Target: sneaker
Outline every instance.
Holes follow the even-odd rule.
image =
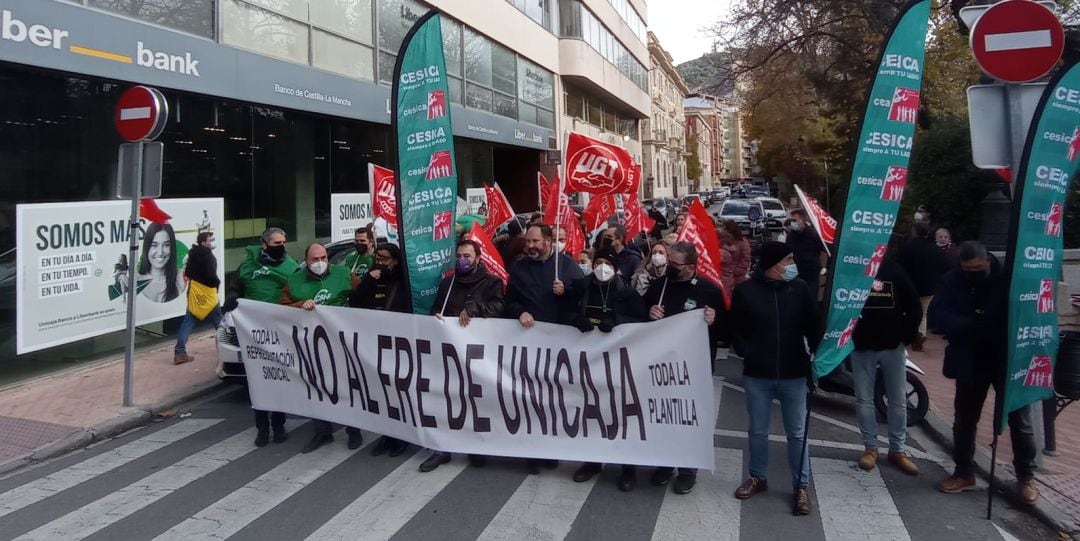
[[[624,467],[620,476],[618,484],[618,489],[622,492],[628,492],[632,491],[636,488],[637,482],[636,468],[630,467]]]
[[[807,486],[802,486],[794,491],[793,500],[793,515],[798,516],[803,516],[811,514],[811,506],[808,488]]]
[[[301,451],[302,455],[313,452],[321,447],[334,441],[334,438],[332,434],[316,434],[305,446]]]
[[[653,486],[666,486],[672,477],[674,472],[673,468],[667,467],[659,467],[654,472],[650,481]]]
[[[976,481],[974,475],[968,476],[960,476],[955,474],[941,482],[938,486],[939,491],[950,494],[955,494],[976,489]]]
[[[1018,489],[1021,500],[1028,505],[1034,505],[1037,501],[1039,497],[1039,490],[1033,479],[1030,480],[1018,482]]]
[[[288,434],[284,428],[285,427],[275,428],[273,431],[273,437],[272,441],[276,444],[283,443],[288,440]]]
[[[912,476],[916,476],[920,473],[918,468],[905,452],[900,451],[898,452],[890,452],[887,460],[902,472]]]
[[[184,353],[178,353],[174,355],[174,365],[179,365],[187,363],[194,361],[193,357]]]
[[[254,445],[257,447],[262,447],[266,446],[269,442],[269,431],[262,429],[258,430],[256,440],[255,438]]]
[[[573,478],[574,481],[580,483],[589,481],[591,479],[602,470],[602,465],[599,463],[585,463],[574,473]]]
[[[387,453],[390,449],[392,445],[392,439],[384,436],[378,440],[371,452],[371,456],[377,457]]]
[[[486,466],[487,457],[483,455],[479,455],[470,454],[468,457],[470,465],[478,468]]]
[[[877,449],[866,449],[858,461],[859,468],[865,471],[872,471],[876,466],[877,460],[878,462],[879,453]]]
[[[348,441],[347,446],[349,450],[355,450],[359,448],[363,445],[363,436],[361,432],[357,430],[358,431],[348,431]]]
[[[433,471],[443,464],[450,462],[451,456],[449,453],[435,452],[419,466],[419,472],[426,473]]]
[[[766,492],[768,489],[767,482],[768,481],[751,476],[735,491],[735,497],[742,500],[750,498],[759,493]]]
[[[673,486],[673,491],[675,494],[684,495],[690,493],[693,489],[696,483],[696,473],[679,473]]]

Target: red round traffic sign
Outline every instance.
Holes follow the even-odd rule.
[[[976,62],[985,73],[1001,81],[1013,83],[1028,82],[1045,76],[1060,60],[1064,47],[1064,33],[1062,25],[1053,11],[1037,2],[1029,0],[1005,0],[990,7],[977,21],[971,31],[971,46]]]
[[[165,126],[168,115],[167,103],[163,94],[156,89],[143,86],[135,86],[125,91],[120,97],[117,103],[114,115],[114,122],[119,135],[124,139],[130,142],[136,142],[152,140],[159,136]]]

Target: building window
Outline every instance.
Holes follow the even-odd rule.
[[[310,2],[310,13],[311,23],[334,32],[352,40],[368,45],[373,45],[372,34],[373,30],[372,17],[372,0],[315,0]]]
[[[506,0],[531,19],[550,31],[551,27],[550,6],[551,2],[547,0]]]
[[[378,65],[379,81],[387,84],[391,83],[396,60],[396,56],[405,37],[413,25],[429,10],[414,0],[378,0],[378,46],[379,50]]]
[[[207,38],[214,38],[214,0],[88,0],[88,6],[97,8]]]
[[[373,80],[374,61],[372,48],[317,29],[312,29],[312,64],[317,67],[358,79]]]
[[[273,12],[262,9],[238,0],[225,0],[222,11],[224,22],[222,39],[226,43],[272,56],[306,64],[308,63],[309,26]]]
[[[579,38],[587,43],[613,65],[617,67],[621,73],[632,81],[643,90],[648,90],[648,72],[643,65],[634,58],[630,53],[599,20],[599,19],[578,0],[567,0],[561,7],[560,33],[561,37]]]

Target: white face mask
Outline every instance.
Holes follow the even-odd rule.
[[[565,251],[566,245],[564,242],[558,242],[554,243],[554,248],[556,253],[561,253]]]
[[[660,253],[656,253],[651,256],[651,260],[652,264],[656,267],[662,267],[667,264],[667,260],[666,255]]]
[[[311,264],[310,269],[312,273],[318,276],[322,276],[326,272],[328,267],[328,263],[324,261],[319,261]]]
[[[583,274],[587,275],[591,273],[592,271],[591,264],[587,263],[579,263],[579,267],[581,270]]]
[[[593,272],[596,278],[601,282],[607,282],[611,280],[615,277],[615,270],[610,264],[599,264]]]

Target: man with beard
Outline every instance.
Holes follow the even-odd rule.
[[[481,246],[473,240],[460,240],[457,246],[457,257],[455,271],[453,275],[441,281],[432,310],[434,316],[441,320],[446,319],[454,321],[462,327],[467,327],[473,318],[488,318],[501,316],[504,310],[503,283],[499,278],[489,272],[481,261]],[[430,472],[451,460],[451,453],[436,451],[418,467],[421,472]],[[469,455],[470,463],[476,467],[482,467],[487,459],[482,455]]]
[[[403,277],[400,264],[401,252],[397,245],[385,243],[376,247],[373,267],[349,296],[349,307],[403,313],[412,313],[408,295],[408,285]],[[391,457],[400,456],[408,447],[408,443],[388,436],[383,436],[372,450],[372,456],[379,456],[388,452]]]
[[[354,242],[355,252],[349,255],[346,259],[344,265],[356,279],[364,277],[374,264],[374,255],[370,252],[375,243],[374,233],[371,226],[369,225],[354,230]]]
[[[577,290],[583,274],[577,263],[567,254],[555,251],[554,236],[551,226],[535,225],[529,228],[526,234],[525,257],[514,263],[509,270],[510,277],[506,298],[506,316],[518,320],[524,329],[531,329],[536,322],[559,323],[564,315],[574,310],[573,301],[579,297]],[[528,459],[529,473],[539,473],[540,460]],[[551,468],[557,467],[559,461],[547,460],[544,465]]]
[[[619,277],[625,284],[629,285],[634,274],[640,266],[643,260],[641,253],[636,247],[627,243],[627,231],[623,225],[616,225],[607,229],[602,235],[599,249],[609,249],[614,252],[616,259],[613,263]]]

